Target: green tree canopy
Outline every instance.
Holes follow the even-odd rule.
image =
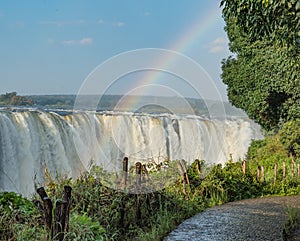
[[[262,40],[265,38],[275,41],[284,42],[293,45],[297,45],[299,48],[300,42],[300,0],[221,0],[221,6],[223,6],[223,15],[226,21],[233,18],[236,20],[236,23],[252,42],[258,40]]]
[[[235,54],[222,61],[222,76],[223,82],[227,85],[228,97],[232,104],[245,110],[249,116],[262,125],[265,129],[270,130],[277,128],[283,123],[296,118],[300,118],[300,56],[299,52],[300,36],[299,28],[300,24],[300,0],[280,1],[265,0],[261,1],[255,0],[223,0],[220,5],[223,6],[223,16],[226,23],[225,29],[228,35],[230,42],[230,50]]]

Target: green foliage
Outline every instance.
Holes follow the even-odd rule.
[[[71,108],[73,107],[76,96],[74,95],[33,95],[28,97],[33,100],[36,105],[41,106],[53,107],[66,108]]]
[[[8,93],[1,95],[0,96],[0,105],[6,105],[21,106],[32,105],[34,104],[32,100],[30,98],[22,96],[17,95],[17,93],[15,92],[10,92],[12,93]]]
[[[45,234],[44,230],[37,225],[40,221],[40,214],[37,209],[35,205],[31,201],[11,192],[0,193],[0,240],[41,240],[45,238]]]
[[[267,166],[276,164],[277,163],[281,162],[287,158],[287,154],[285,149],[281,142],[278,140],[280,139],[279,135],[272,135],[262,140],[258,140],[252,141],[252,142],[248,150],[247,156],[247,160],[251,161],[255,163],[259,163],[261,165],[267,165]]]
[[[269,40],[281,42],[299,46],[300,44],[300,0],[240,0],[236,1],[226,0],[221,0],[221,6],[223,6],[223,15],[226,20],[234,18],[241,30],[249,36],[249,40],[253,42],[265,38]]]
[[[294,231],[298,224],[299,226],[300,224],[300,209],[288,206],[286,209],[286,213],[288,218],[285,224],[283,231],[283,240],[285,241],[289,240],[289,235]]]
[[[0,205],[1,209],[5,210],[5,212],[9,214],[13,212],[14,211],[18,210],[27,214],[31,214],[31,213],[35,212],[35,208],[34,204],[30,201],[15,193],[11,192],[2,192],[4,193],[0,193]]]
[[[255,175],[249,170],[244,174],[242,171],[242,163],[230,161],[226,163],[224,168],[220,165],[216,165],[209,174],[202,182],[199,188],[202,192],[202,195],[208,200],[209,206],[214,205],[218,205],[230,201],[238,200],[255,197],[260,195],[261,188],[259,184],[255,181]]]
[[[289,157],[287,151],[285,147],[281,141],[281,137],[282,133],[277,133],[279,134],[269,136],[262,140],[253,141],[249,148],[247,157],[249,169],[252,170],[252,175],[255,176],[256,169],[260,166],[264,166],[265,179],[264,183],[260,185],[261,191],[261,195],[295,195],[300,193],[300,185],[299,179],[297,176],[297,163],[300,163],[300,159],[295,159],[296,163],[294,166],[294,170],[292,170],[293,162],[294,157]],[[274,172],[275,164],[277,167],[277,180],[274,184]],[[283,171],[285,165],[286,178],[283,177],[284,169]]]
[[[291,155],[296,157],[300,157],[300,118],[297,119],[293,120],[292,120],[284,124],[282,128],[279,133],[280,137],[280,140],[283,145],[288,152],[288,154],[292,154]]]
[[[222,61],[222,77],[223,81],[228,87],[228,96],[231,103],[237,107],[244,109],[248,115],[262,125],[265,129],[270,130],[280,127],[281,123],[300,117],[300,46],[300,36],[296,37],[300,32],[299,28],[300,22],[299,9],[295,12],[298,5],[295,0],[291,1],[270,1],[244,0],[236,1],[222,1],[223,9],[223,15],[226,22],[226,29],[230,42],[230,50],[235,54],[235,58],[231,56]],[[281,37],[280,32],[282,31],[286,38]],[[279,42],[284,39],[283,43]]]
[[[91,217],[87,216],[87,214],[83,214],[81,215],[76,213],[72,213],[70,217],[70,229],[68,233],[65,238],[68,240],[84,241],[97,240],[99,241],[104,240],[104,236],[105,230],[99,223],[98,221],[93,221]]]

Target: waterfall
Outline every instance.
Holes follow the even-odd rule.
[[[74,178],[89,168],[91,161],[109,171],[120,171],[123,156],[128,156],[131,163],[138,161],[145,163],[152,159],[159,160],[168,159],[173,160],[184,159],[190,164],[196,159],[202,159],[209,163],[224,163],[228,160],[230,155],[236,160],[243,158],[252,139],[258,139],[262,137],[258,126],[246,117],[221,119],[209,119],[198,116],[180,116],[169,114],[148,114],[105,112],[101,113],[89,112],[80,112],[59,114],[55,112],[50,112],[39,110],[0,110],[0,191],[13,191],[27,195],[34,193],[34,185],[43,185],[47,178],[46,172],[52,178],[63,175]]]

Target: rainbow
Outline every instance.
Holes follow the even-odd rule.
[[[212,5],[205,15],[200,15],[188,29],[186,29],[181,33],[179,35],[174,42],[170,43],[168,49],[175,51],[179,53],[186,54],[190,50],[203,38],[204,38],[207,31],[213,28],[220,19],[221,10],[214,5]],[[141,78],[137,78],[132,84],[129,88],[129,92],[126,94],[130,94],[130,90],[136,90],[137,87],[143,86],[143,88],[138,88],[142,91],[139,93],[134,93],[136,100],[134,101],[131,99],[127,106],[133,107],[139,103],[143,95],[143,90],[147,90],[147,86],[151,87],[159,85],[160,82],[164,75],[161,71],[154,70],[145,71],[145,74]],[[161,70],[166,66],[170,66],[176,64],[176,59],[167,58],[163,58],[159,60],[158,66],[161,66]]]
[[[170,49],[174,50],[181,53],[185,53],[195,45],[201,38],[205,37],[205,33],[210,29],[213,28],[220,19],[220,9],[213,6],[204,16],[202,15],[192,24],[190,28],[189,28],[181,34],[180,34],[178,38],[175,42],[170,45]]]

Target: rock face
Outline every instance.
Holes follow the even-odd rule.
[[[244,200],[225,204],[208,209],[185,221],[181,224],[165,238],[165,241],[217,241],[234,241],[232,240],[241,241],[269,241],[282,240],[282,233],[283,227],[286,221],[286,217],[285,210],[286,206],[300,207],[300,195],[296,196],[282,197],[273,197],[253,199]]]

